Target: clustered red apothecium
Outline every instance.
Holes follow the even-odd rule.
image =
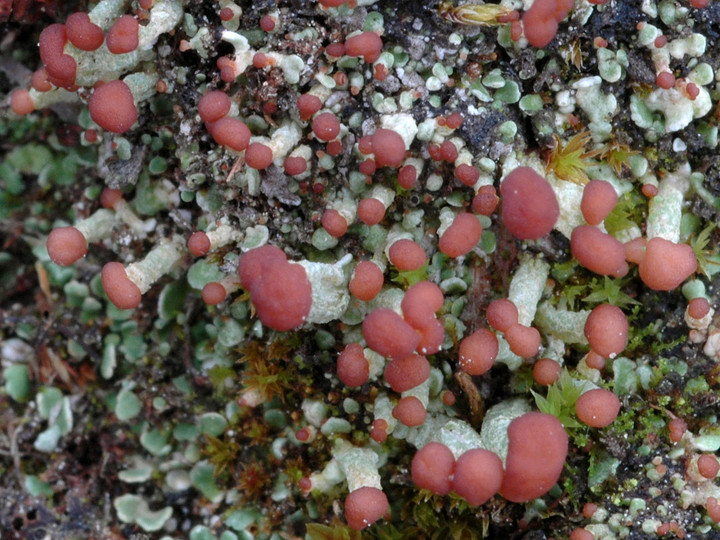
[[[365,176],[368,184],[385,181],[401,196],[420,190],[430,174],[422,168],[454,164],[445,182],[456,191],[467,192],[469,199],[449,210],[445,222],[424,236],[400,235],[353,265],[341,286],[363,312],[357,342],[347,344],[337,357],[337,376],[344,385],[358,389],[369,382],[371,369],[366,350],[385,358],[381,371],[391,392],[402,395],[393,399],[392,416],[407,427],[421,426],[429,413],[427,399],[409,393],[429,380],[434,359],[450,335],[440,314],[447,309],[439,275],[408,280],[400,302],[372,303],[391,287],[389,278],[423,271],[435,256],[462,260],[479,252],[485,225],[493,218],[518,241],[540,241],[554,230],[562,211],[556,191],[560,189],[529,164],[509,167],[497,175],[497,187],[481,180],[481,169],[463,160],[461,136],[463,113],[453,110],[441,123],[447,140],[435,143],[414,140],[397,117],[361,130],[348,124],[341,110],[333,106],[323,88],[311,84],[290,103],[302,136],[287,146],[281,137],[256,138],[241,112],[239,98],[230,92],[231,84],[247,69],[262,77],[285,59],[273,51],[255,51],[245,67],[240,53],[221,58],[212,79],[197,100],[197,115],[208,135],[237,159],[237,167],[256,170],[262,179],[270,167],[303,180],[318,171],[324,155],[347,155],[351,169]],[[67,52],[72,47],[90,54],[130,55],[171,29],[161,27],[156,36],[143,36],[146,26],[137,23],[141,12],[158,8],[149,2],[134,12],[122,14],[101,26],[93,22],[93,12],[70,14],[65,24],[51,24],[40,37],[41,70],[37,72],[31,91],[20,89],[11,96],[11,110],[20,115],[33,113],[38,95],[63,89],[87,106],[91,118],[101,130],[116,134],[131,133],[144,112],[144,84],[121,78],[133,65],[117,67],[114,80],[89,80],[86,68]],[[553,415],[529,411],[508,422],[506,456],[478,446],[458,455],[436,440],[419,447],[410,470],[416,486],[442,496],[454,491],[472,505],[482,505],[497,493],[515,503],[545,495],[560,478],[568,449],[568,438],[562,423]],[[624,277],[636,263],[642,280],[652,290],[669,291],[678,287],[697,270],[697,258],[689,245],[657,236],[623,243],[601,227],[619,200],[612,183],[594,179],[585,186],[579,209],[585,222],[572,227],[569,250],[581,266],[600,276]],[[307,326],[316,299],[310,262],[287,258],[291,250],[265,241],[261,246],[242,250],[235,275],[222,282],[207,282],[201,296],[208,305],[221,305],[247,293],[257,318],[267,327],[282,333]],[[511,298],[495,298],[483,313],[489,327],[472,328],[457,343],[457,369],[477,378],[492,370],[502,342],[512,353],[534,365],[533,376],[538,385],[551,385],[559,378],[561,366],[554,358],[535,359],[548,344],[531,320],[523,320]],[[102,285],[111,302],[121,309],[133,309],[141,304],[142,296],[163,273],[238,242],[240,236],[213,235],[213,228],[188,233],[186,240],[169,242],[167,268],[151,270],[152,279],[144,277],[145,266],[110,261],[102,268]],[[317,224],[335,241],[357,241],[363,228],[392,223],[393,197],[369,193],[350,206],[330,201],[305,211],[317,213]],[[583,332],[597,366],[621,353],[628,343],[628,321],[622,308],[601,303],[588,314]],[[519,28],[533,47],[547,47],[573,6],[564,1],[538,0],[520,18],[509,20],[515,38]],[[91,244],[107,238],[93,236],[81,223],[55,228],[47,238],[47,249],[52,262],[70,266],[86,256]],[[351,528],[362,529],[386,515],[390,503],[378,487],[363,486],[350,492],[345,502],[345,517]],[[327,46],[330,62],[345,55],[376,68],[387,43],[376,31],[359,31]],[[605,428],[616,419],[622,404],[613,392],[600,388],[585,391],[576,402],[577,419],[594,428]],[[259,24],[266,33],[281,30],[283,17],[264,15]],[[386,419],[372,423],[373,440],[390,435]],[[115,203],[123,197],[119,191],[105,209],[112,215],[123,212]],[[701,473],[716,476],[717,468],[705,458]],[[710,309],[695,302],[691,310],[701,319]],[[320,183],[310,186],[320,202],[325,186]],[[328,0],[319,2],[328,9],[344,4]],[[233,14],[224,10],[218,15],[229,22]],[[315,151],[307,153],[301,148],[306,141]],[[438,165],[425,164],[427,156]],[[658,76],[658,86],[668,82]]]

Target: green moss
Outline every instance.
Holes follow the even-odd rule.
[[[567,370],[563,370],[558,380],[552,385],[548,387],[546,398],[533,391],[531,391],[539,410],[542,412],[556,416],[568,430],[579,428],[583,426],[576,418],[575,411],[575,404],[577,400],[583,392],[583,386],[581,382],[572,378]]]
[[[616,236],[623,231],[639,226],[643,222],[647,212],[647,200],[640,194],[634,190],[627,192],[620,196],[616,205],[606,218],[604,224],[609,234]]]

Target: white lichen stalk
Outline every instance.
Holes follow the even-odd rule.
[[[393,202],[395,197],[395,192],[391,189],[386,186],[380,185],[374,185],[366,197],[370,197],[380,201],[383,205],[386,210],[388,209]]]
[[[703,85],[712,81],[691,76],[687,77],[697,84],[698,95],[692,100],[684,89],[682,84],[677,84],[671,88],[655,88],[643,101],[648,110],[661,112],[665,118],[665,133],[670,133],[682,130],[686,127],[695,119],[705,116],[712,108],[712,100],[709,92]],[[708,40],[701,34],[695,33],[671,41],[662,47],[655,47],[655,39],[661,35],[659,28],[646,23],[642,28],[638,37],[639,42],[649,50],[657,74],[665,72],[671,72],[671,57],[677,60],[683,60],[685,56],[696,58],[702,56],[705,52]],[[639,126],[644,122],[638,111],[634,111],[633,119]]]
[[[253,58],[257,51],[251,47],[248,40],[242,34],[228,30],[224,30],[221,35],[221,39],[232,45],[235,49],[235,53],[233,58],[235,75],[237,77],[244,73],[252,64]],[[270,51],[263,53],[274,61],[274,65],[281,69],[287,82],[291,84],[296,84],[299,80],[299,76],[301,72],[305,67],[304,61],[297,55],[286,55]]]
[[[680,231],[682,215],[682,211],[685,195],[690,186],[690,179],[691,169],[689,163],[685,162],[675,171],[669,174],[660,182],[657,195],[651,199],[647,221],[646,234],[648,239],[659,237],[677,243],[680,239]]]
[[[510,284],[508,298],[514,303],[518,310],[518,322],[523,325],[530,326],[535,317],[536,309],[545,288],[550,269],[549,263],[538,258],[528,256],[523,258],[512,279]]]
[[[518,323],[526,326],[531,326],[535,316],[538,304],[545,288],[550,268],[548,263],[538,258],[528,256],[523,258],[510,283],[508,298],[514,303],[518,310]],[[499,349],[496,361],[507,365],[510,370],[514,371],[522,365],[523,359],[511,351],[509,345],[501,335],[498,336]]]
[[[418,126],[414,119],[410,114],[404,113],[398,113],[396,114],[388,114],[381,117],[380,124],[382,128],[389,129],[394,131],[401,136],[405,144],[406,150],[408,150],[412,144],[418,132]]]
[[[81,100],[76,92],[71,92],[62,88],[54,88],[46,92],[39,92],[33,88],[29,88],[29,94],[34,106],[35,110],[43,109],[59,103],[79,103]]]
[[[116,216],[114,212],[107,209],[101,208],[86,218],[78,221],[74,225],[83,235],[88,243],[96,242],[109,237],[116,223]]]
[[[182,259],[186,252],[184,239],[176,234],[172,239],[165,240],[150,251],[143,260],[130,264],[125,268],[128,278],[137,285],[143,295],[145,294],[158,279],[172,270]]]
[[[117,79],[124,73],[128,72],[141,62],[149,61],[153,59],[155,55],[153,48],[159,36],[172,30],[180,23],[183,14],[182,3],[176,0],[160,0],[155,2],[150,12],[150,18],[147,25],[140,26],[138,36],[140,45],[133,51],[122,54],[114,54],[109,51],[105,42],[96,51],[83,51],[68,43],[65,47],[65,53],[70,55],[77,61],[77,72],[76,83],[81,86],[91,86],[99,80],[110,80]],[[107,30],[118,17],[124,13],[126,2],[112,2],[105,6],[107,0],[102,2],[89,13],[90,20]]]
[[[328,203],[327,208],[337,211],[345,220],[348,225],[352,224],[355,220],[357,212],[357,201],[353,193],[348,188],[341,188]]]
[[[123,80],[128,86],[133,96],[133,98],[136,104],[143,102],[153,96],[156,92],[157,84],[159,80],[157,73],[147,72],[138,72],[127,75]]]
[[[333,457],[321,472],[312,474],[310,478],[312,489],[325,492],[344,480],[347,480],[348,491],[352,492],[363,487],[370,487],[382,490],[381,479],[378,469],[380,464],[380,457],[375,451],[368,447],[362,448],[355,447],[343,439],[337,439],[332,450]]]
[[[226,223],[221,223],[215,228],[204,231],[210,243],[210,251],[214,250],[231,243],[239,241],[242,235],[236,228]]]
[[[301,128],[295,122],[287,121],[274,131],[270,138],[261,136],[255,136],[251,138],[251,143],[259,142],[266,145],[271,149],[273,156],[273,161],[276,166],[282,166],[283,161],[288,155],[300,142],[303,134]]]
[[[345,270],[353,259],[352,254],[347,254],[334,264],[321,263],[304,260],[297,262],[305,269],[312,288],[312,305],[305,323],[323,324],[340,318],[347,308],[350,300],[347,286],[349,279],[348,274]]]
[[[115,20],[120,16],[125,13],[127,7],[130,3],[129,0],[101,0],[88,14],[89,18],[91,22],[99,26],[105,31],[109,30]]]
[[[591,311],[585,310],[572,311],[565,309],[556,308],[548,302],[543,302],[538,307],[535,320],[536,325],[543,334],[553,336],[557,339],[569,344],[588,344],[584,334],[584,326]]]
[[[117,201],[113,207],[116,217],[119,220],[123,223],[139,238],[145,238],[148,232],[154,227],[156,223],[154,219],[149,219],[147,222],[142,220],[135,212],[127,201],[123,197]]]

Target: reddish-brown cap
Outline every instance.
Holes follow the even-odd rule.
[[[536,0],[528,10],[523,15],[522,19],[525,35],[531,45],[540,48],[547,46],[552,40],[557,33],[558,23],[566,17],[569,11],[573,6],[572,0]]]
[[[373,175],[377,171],[377,166],[374,159],[368,158],[361,162],[358,167],[358,170],[362,173],[369,176]]]
[[[563,469],[568,449],[568,438],[563,426],[555,416],[538,412],[529,412],[513,420],[508,427],[508,452],[506,460],[506,471],[500,491],[505,498],[513,502],[525,502],[541,496],[549,491],[558,480]]]
[[[390,262],[400,271],[410,271],[417,270],[423,266],[427,260],[427,255],[421,246],[412,240],[408,239],[401,239],[394,242],[388,250]]]
[[[47,239],[47,249],[51,260],[55,263],[61,266],[68,266],[73,264],[78,260],[86,255],[87,251],[87,242],[83,234],[75,227],[70,226],[66,227],[58,227],[52,230]]]
[[[411,464],[411,474],[413,481],[418,488],[428,490],[437,495],[447,495],[451,490],[451,477],[453,473],[455,465],[455,460],[453,455],[449,448],[443,444],[436,442],[430,442],[416,452]]]
[[[674,418],[669,421],[667,426],[669,431],[670,440],[675,443],[679,442],[687,431],[688,427],[687,423],[681,418]]]
[[[523,358],[531,358],[537,355],[539,351],[541,343],[541,336],[539,332],[536,328],[519,324],[513,325],[504,332],[504,336],[508,343],[512,352]]]
[[[412,165],[405,165],[399,170],[398,175],[398,184],[404,189],[411,189],[414,185],[417,179],[417,172],[416,168]]]
[[[309,94],[303,94],[298,97],[297,101],[297,105],[300,115],[301,120],[305,121],[310,119],[313,115],[319,111],[322,106],[322,102],[319,97]]]
[[[720,504],[715,497],[708,497],[706,500],[705,505],[708,515],[715,523],[720,523]]]
[[[91,22],[89,15],[85,12],[77,12],[68,16],[65,24],[68,39],[76,48],[86,51],[93,51],[97,49],[102,45],[105,36],[103,30],[97,25]]]
[[[697,462],[698,470],[703,477],[710,479],[715,478],[720,470],[720,464],[717,459],[713,454],[704,454],[698,458]]]
[[[382,288],[384,281],[384,276],[377,264],[371,261],[362,261],[356,266],[352,277],[349,283],[349,289],[351,294],[360,300],[365,301],[369,301],[376,297]]]
[[[697,270],[697,259],[691,246],[684,244],[678,244],[659,237],[648,240],[644,256],[639,265],[639,273],[642,280],[647,286],[654,290],[670,291],[676,288]]]
[[[187,245],[188,249],[193,256],[198,257],[203,256],[209,252],[211,248],[211,243],[209,238],[205,232],[201,231],[196,231],[187,239]]]
[[[497,338],[493,332],[486,328],[480,328],[470,335],[466,337],[461,341],[459,349],[459,366],[462,370],[471,375],[482,375],[488,371],[493,365],[499,350],[499,346]]]
[[[672,88],[675,84],[676,80],[675,76],[669,71],[662,71],[656,75],[656,83],[659,87],[664,89],[668,89]]]
[[[320,114],[319,114],[313,119],[312,126],[312,130],[317,138],[323,141],[331,141],[338,136],[340,129],[340,125],[336,116],[330,112],[325,112]]]
[[[572,530],[569,537],[569,540],[594,540],[595,538],[594,534],[586,529],[578,527]]]
[[[347,232],[348,224],[344,217],[335,209],[328,209],[324,211],[321,220],[321,224],[330,236],[337,238],[342,237]]]
[[[419,336],[412,327],[402,319],[399,315],[389,308],[379,308],[374,310],[366,316],[362,324],[363,336],[368,346],[380,355],[391,358],[403,358],[413,354],[419,342]]]
[[[371,525],[386,514],[389,509],[389,503],[387,497],[382,490],[372,487],[363,487],[354,491],[347,496],[345,500],[345,517],[348,524],[353,530],[361,530]]]
[[[255,68],[261,69],[270,65],[270,57],[261,52],[258,52],[253,55],[252,63]]]
[[[273,152],[270,147],[262,143],[256,142],[249,144],[245,152],[245,160],[247,165],[252,168],[259,170],[263,170],[272,164],[273,158]]]
[[[280,261],[276,261],[262,266],[262,273],[252,281],[250,288],[251,300],[255,307],[259,318],[264,325],[279,331],[287,331],[301,326],[305,321],[310,311],[312,304],[312,289],[305,270],[301,265]]]
[[[625,260],[626,254],[625,246],[619,241],[610,235],[591,225],[576,226],[572,232],[570,245],[572,254],[582,266],[597,274],[610,276],[615,278],[624,276],[630,270]]]
[[[502,462],[496,454],[488,450],[479,448],[466,451],[456,461],[452,484],[452,490],[463,498],[470,504],[476,506],[482,505],[495,495],[501,487],[504,473]]]
[[[456,129],[460,127],[464,120],[463,116],[460,112],[456,111],[446,117],[446,126],[452,129]]]
[[[603,428],[609,425],[614,421],[618,414],[620,409],[620,402],[617,396],[612,392],[606,389],[598,388],[586,392],[581,395],[576,402],[575,407],[577,416],[582,422],[591,427],[598,428]]]
[[[458,154],[457,148],[453,142],[449,140],[445,140],[440,146],[440,154],[443,160],[450,163],[454,162],[457,158]]]
[[[108,32],[106,39],[106,44],[109,51],[114,54],[120,54],[132,52],[138,47],[139,41],[139,25],[137,19],[131,15],[123,15],[117,19]]]
[[[445,230],[439,241],[438,246],[441,252],[452,258],[459,257],[466,254],[472,250],[480,240],[482,232],[482,227],[477,217],[470,213],[465,212],[457,215],[449,228]]]
[[[358,205],[357,212],[358,217],[365,225],[372,226],[378,224],[385,216],[386,209],[381,201],[373,197],[370,197],[361,199]]]
[[[688,304],[687,311],[688,315],[692,318],[697,319],[701,319],[705,317],[709,312],[711,308],[709,301],[705,298],[701,297],[697,297],[690,300]]]
[[[582,512],[584,517],[590,520],[600,507],[596,503],[590,502],[586,502],[583,506]]]
[[[202,300],[208,305],[216,305],[224,301],[227,295],[227,292],[224,286],[218,282],[209,282],[202,288]]]
[[[46,68],[48,75],[48,81],[54,85],[60,87],[73,91],[76,89],[75,82],[76,82],[77,64],[75,60],[71,55],[63,54],[53,58],[52,64],[46,64]]]
[[[642,185],[641,191],[644,196],[650,199],[656,197],[659,191],[658,188],[653,184],[649,182]]]
[[[307,160],[300,156],[288,156],[284,162],[284,168],[286,173],[293,176],[301,174],[307,169]]]
[[[467,164],[459,164],[455,169],[454,173],[457,178],[466,186],[472,186],[476,183],[479,178],[480,173],[477,167]]]
[[[264,265],[272,265],[278,262],[287,262],[287,257],[281,249],[273,245],[268,244],[250,250],[241,257],[238,266],[238,273],[240,278],[241,284],[244,289],[249,290],[254,281],[262,274]]]
[[[387,363],[385,368],[384,375],[386,380],[394,392],[401,393],[407,391],[421,384],[426,381],[430,374],[430,364],[426,358],[417,354],[412,354],[406,357],[394,359]]]
[[[485,185],[480,188],[472,201],[471,206],[473,212],[483,215],[488,216],[492,215],[495,211],[499,202],[499,198],[496,191],[495,187],[491,185]]]
[[[517,308],[513,302],[505,297],[491,302],[486,311],[486,317],[489,325],[497,331],[505,332],[511,327],[518,323],[518,312]]]
[[[581,204],[581,210],[584,218],[589,225],[599,225],[613,209],[617,203],[618,197],[614,187],[609,182],[601,180],[592,180],[584,186]]]
[[[444,302],[444,296],[442,290],[434,283],[427,281],[423,281],[411,286],[406,292],[401,303],[401,307],[404,319],[416,329],[424,326],[430,321],[435,319],[435,313],[439,311],[442,307]]]
[[[345,47],[343,43],[334,42],[329,44],[325,49],[326,54],[331,57],[339,58],[345,54]],[[346,0],[342,0],[343,4]],[[322,0],[320,3],[322,4]]]
[[[40,68],[33,73],[31,80],[31,84],[34,89],[39,92],[46,92],[52,90],[52,84],[49,82],[47,70],[44,68]]]
[[[65,25],[56,23],[45,27],[41,33],[39,39],[39,50],[41,59],[44,65],[52,64],[54,59],[62,55],[64,47],[67,41],[67,34]]]
[[[415,328],[420,338],[420,340],[416,348],[417,352],[424,355],[436,354],[441,349],[445,336],[445,330],[441,321],[433,317],[429,319],[421,326]]]
[[[214,122],[227,115],[231,107],[231,100],[226,92],[218,90],[212,90],[203,95],[198,102],[198,112],[201,118],[205,122]]]
[[[357,343],[352,343],[347,345],[337,358],[337,375],[341,382],[347,386],[354,387],[361,386],[367,382],[369,374],[369,365],[367,360],[364,355],[363,347]]]
[[[67,37],[65,25],[61,24],[51,24],[42,31],[39,38],[39,50],[42,62],[45,66],[48,76],[48,80],[57,86],[65,88],[72,87],[75,83],[77,68],[77,64],[73,57],[64,53],[64,46],[67,41]]]
[[[547,358],[542,358],[537,360],[533,366],[533,378],[536,383],[542,386],[548,386],[556,382],[560,376],[562,369],[561,365],[553,359]]]
[[[328,155],[333,156],[338,156],[342,152],[343,148],[342,142],[338,139],[334,139],[336,140],[329,141],[326,146],[326,151]]]
[[[370,434],[371,438],[377,442],[381,443],[387,441],[387,431],[388,423],[383,419],[375,419],[372,424]]]
[[[345,41],[345,53],[350,56],[358,57],[362,56],[367,63],[373,63],[379,58],[383,44],[381,38],[373,32],[367,31],[351,37]]]
[[[522,18],[524,31],[526,37],[531,45],[538,48],[542,48],[548,45],[556,35],[558,28],[558,22],[552,18],[544,18],[539,14],[533,12],[532,9],[524,13]]]
[[[104,290],[111,302],[119,309],[134,309],[139,305],[142,298],[142,295],[137,285],[128,278],[124,266],[119,262],[110,262],[104,265],[101,274],[101,282]]]
[[[239,152],[245,150],[248,146],[250,139],[251,133],[248,127],[240,120],[236,118],[223,117],[211,124],[208,124],[208,128],[215,141],[219,144]]]
[[[551,231],[555,224],[559,215],[559,206],[554,192],[547,180],[528,167],[520,167],[513,170],[503,181],[500,188],[502,204],[502,217],[506,226],[514,236],[520,239],[536,239],[546,235]]]
[[[267,14],[266,14],[261,17],[260,22],[260,28],[265,31],[270,32],[274,30],[276,25],[275,18]]]
[[[358,149],[362,154],[366,155],[372,153],[373,150],[372,145],[372,135],[366,135],[359,138],[357,142]]]
[[[645,237],[638,237],[624,243],[625,257],[626,261],[638,264],[642,261],[645,255],[647,240]]]
[[[407,396],[400,399],[394,408],[392,413],[394,418],[396,419],[406,426],[413,427],[423,424],[427,416],[427,412],[420,399],[414,396]]]
[[[588,353],[585,358],[585,362],[587,366],[593,369],[602,370],[605,366],[606,362],[606,358],[591,349]]]
[[[390,129],[380,128],[375,131],[371,137],[372,145],[372,150],[375,156],[375,162],[378,167],[397,167],[404,161],[406,148],[403,138],[396,132]]]
[[[16,114],[22,116],[29,114],[34,111],[34,103],[28,90],[24,89],[16,89],[11,93],[10,106],[11,110]]]
[[[608,304],[602,304],[595,307],[591,312],[586,321],[584,333],[593,351],[606,358],[613,358],[618,354],[622,352],[627,344],[628,334],[628,321],[621,309],[616,306]]]
[[[95,89],[89,100],[89,110],[92,120],[104,129],[116,133],[123,133],[129,130],[136,121],[138,116],[138,112],[134,102],[134,98],[127,84],[119,80],[113,80]]]
[[[113,209],[115,206],[123,197],[122,191],[119,189],[113,189],[107,186],[102,189],[99,200],[103,208]]]

